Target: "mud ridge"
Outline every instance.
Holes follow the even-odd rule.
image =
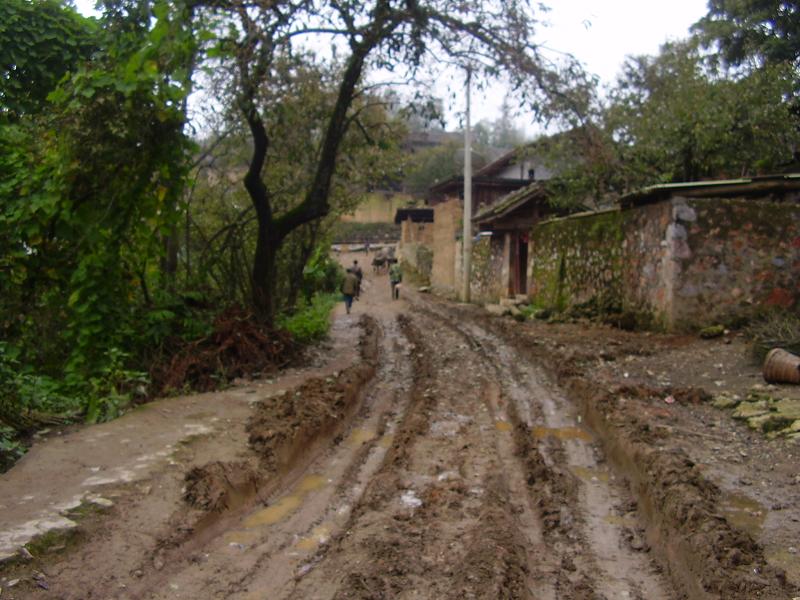
[[[311,379],[296,388],[259,402],[246,427],[249,437],[249,446],[258,458],[258,467],[242,462],[224,465],[217,463],[196,468],[187,474],[184,498],[191,507],[203,510],[220,511],[233,506],[236,496],[252,497],[255,490],[262,496],[267,495],[274,485],[264,486],[265,482],[297,469],[300,462],[306,463],[313,457],[314,451],[334,438],[358,409],[363,389],[375,374],[378,362],[379,325],[371,318],[363,315],[359,324],[363,330],[359,343],[360,360],[334,377]]]
[[[358,503],[353,507],[347,524],[325,549],[325,554],[335,555],[348,555],[345,546],[352,543],[348,538],[350,530],[355,529],[358,521],[371,511],[380,512],[402,489],[398,471],[409,463],[409,449],[415,437],[425,433],[428,428],[428,416],[436,399],[425,393],[426,383],[433,377],[430,362],[424,358],[424,348],[421,335],[407,317],[400,315],[398,321],[403,335],[411,342],[413,373],[410,402],[395,432],[392,443],[385,455],[381,466],[371,479]],[[404,518],[396,521],[383,537],[362,542],[368,544],[367,552],[373,558],[368,564],[355,568],[341,578],[333,600],[391,598],[412,587],[412,577],[423,570],[419,560],[417,546],[423,533],[411,518]]]
[[[354,507],[349,520],[352,524],[368,510],[375,510],[383,504],[401,488],[398,475],[399,468],[407,465],[409,460],[408,452],[414,438],[426,432],[428,427],[428,416],[435,401],[433,397],[424,393],[424,383],[432,377],[430,362],[424,359],[421,350],[421,337],[407,317],[400,315],[397,320],[405,337],[411,342],[412,348],[413,378],[409,405],[398,426],[391,445],[386,453],[382,464],[368,485],[360,502]]]
[[[583,524],[580,515],[574,509],[579,503],[579,482],[574,474],[558,466],[567,464],[564,450],[560,440],[547,439],[547,453],[551,460],[549,465],[531,429],[520,417],[514,401],[504,397],[507,414],[513,428],[513,441],[515,457],[521,465],[526,480],[528,499],[535,508],[542,526],[545,540],[561,563],[557,578],[557,587],[560,593],[572,599],[583,600],[603,600],[603,595],[595,593],[593,577],[586,571],[592,569],[586,562],[586,552],[581,552],[582,538],[580,531]],[[419,311],[439,320],[468,343],[472,350],[481,355],[501,380],[503,373],[491,351],[472,335],[457,324],[428,307],[416,306]],[[576,557],[581,557],[581,567],[576,565]],[[542,410],[537,404],[535,409]]]
[[[528,569],[526,551],[505,480],[495,469],[481,481],[480,491],[471,490],[458,475],[441,477],[425,486],[417,508],[398,508],[396,502],[408,484],[402,473],[413,467],[414,446],[429,433],[431,422],[440,400],[435,392],[437,373],[428,331],[420,331],[423,325],[401,316],[399,320],[404,335],[411,342],[413,371],[410,403],[398,426],[380,469],[370,482],[360,502],[354,509],[344,532],[327,552],[331,557],[368,556],[368,560],[327,566],[333,576],[340,577],[334,598],[393,598],[415,589],[423,597],[454,598],[493,598],[526,599],[531,597],[526,584]],[[465,518],[465,528],[460,536],[443,545],[437,524]],[[380,535],[356,534],[365,524],[379,529]]]
[[[260,401],[247,425],[249,440],[246,460],[231,462],[214,462],[194,468],[186,473],[183,495],[186,509],[176,512],[170,519],[168,529],[172,533],[156,542],[151,557],[139,569],[150,574],[143,579],[141,589],[131,591],[141,595],[157,588],[187,561],[195,560],[200,550],[228,528],[259,501],[266,502],[270,495],[304,469],[322,449],[344,430],[358,410],[366,388],[376,372],[379,359],[380,327],[374,319],[364,315],[359,322],[362,332],[359,339],[359,359],[336,376],[311,379],[296,388]]]
[[[359,408],[363,389],[376,373],[379,351],[378,326],[374,319],[365,315],[359,320],[363,331],[359,344],[360,361],[344,370],[336,377],[311,379],[295,389],[278,396],[266,399],[259,403],[247,426],[250,447],[259,457],[262,473],[267,476],[283,473],[296,465],[311,448],[327,442],[341,432],[343,427]]]
[[[747,598],[786,599],[797,595],[798,591],[788,584],[783,571],[768,564],[761,547],[749,534],[733,527],[719,512],[719,489],[702,475],[683,451],[663,452],[659,450],[657,436],[644,421],[636,416],[634,402],[619,404],[620,397],[649,397],[654,390],[631,390],[626,387],[604,388],[575,366],[575,358],[568,352],[553,352],[529,343],[508,323],[482,317],[486,326],[495,331],[524,355],[545,368],[581,411],[587,423],[597,434],[605,453],[614,466],[629,479],[646,525],[648,542],[675,586],[691,598]],[[670,389],[679,403],[703,401],[704,393],[696,389]]]
[[[651,546],[660,549],[661,557],[673,581],[692,598],[790,598],[798,592],[788,585],[783,571],[768,564],[761,547],[748,533],[733,527],[718,513],[720,490],[702,475],[683,451],[662,452],[658,447],[654,436],[645,422],[619,409],[618,400],[621,390],[598,390],[595,384],[579,379],[569,382],[568,388],[572,397],[578,399],[588,424],[599,434],[610,460],[629,477],[638,497],[641,511],[647,523],[647,536]]]
[[[459,566],[456,580],[448,597],[454,600],[464,598],[504,598],[525,599],[532,598],[527,588],[525,579],[527,570],[525,546],[510,510],[508,488],[500,475],[491,475],[485,483],[486,495],[485,507],[480,516],[476,527],[468,533],[466,544],[466,553]]]

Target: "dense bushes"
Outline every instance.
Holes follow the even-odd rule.
[[[293,314],[280,317],[278,322],[279,326],[289,332],[294,340],[300,343],[308,343],[320,340],[327,334],[329,328],[331,311],[339,298],[338,294],[328,293],[316,294],[309,301],[303,300]]]

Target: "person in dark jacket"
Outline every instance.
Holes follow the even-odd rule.
[[[357,289],[355,296],[357,299],[360,295],[361,287],[363,276],[363,272],[359,265],[357,260],[354,260],[353,265],[349,270],[357,277],[358,284]]]
[[[348,269],[341,287],[341,291],[343,295],[347,314],[350,314],[354,297],[357,297],[359,286],[359,281],[355,273]]]

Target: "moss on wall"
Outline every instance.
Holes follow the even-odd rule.
[[[392,223],[368,223],[348,222],[340,221],[334,226],[332,236],[335,243],[353,243],[376,242],[394,242],[400,239],[400,225]]]
[[[621,211],[608,211],[590,215],[549,221],[534,228],[531,235],[532,246],[532,296],[537,303],[558,311],[563,311],[578,305],[595,305],[600,311],[619,306],[621,297],[622,246],[625,216]]]
[[[420,244],[417,248],[417,258],[416,256],[417,271],[422,278],[424,279],[426,284],[429,284],[431,279],[433,259],[433,251],[428,246]]]
[[[589,316],[620,315],[626,318],[633,314],[636,325],[662,329],[691,330],[723,322],[758,307],[776,304],[787,309],[800,304],[800,204],[749,198],[689,198],[676,196],[667,200],[623,210],[617,210],[553,220],[534,227],[531,234],[531,289],[534,302],[548,308]]]
[[[482,237],[472,245],[471,274],[471,296],[473,301],[486,303],[497,302],[503,294],[502,274],[503,264],[504,237],[500,235]]]

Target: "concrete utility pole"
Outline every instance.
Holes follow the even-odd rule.
[[[462,299],[465,303],[470,301],[471,248],[472,236],[471,220],[472,216],[472,171],[471,148],[471,69],[467,67],[466,92],[465,138],[464,161],[464,194],[462,248],[463,252],[462,261]]]

